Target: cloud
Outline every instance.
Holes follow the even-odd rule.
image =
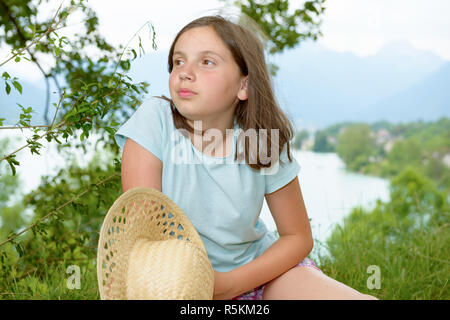
[[[386,43],[396,41],[408,41],[415,47],[432,51],[445,59],[450,61],[450,19],[447,18],[450,11],[450,2],[446,0],[427,1],[423,0],[380,0],[374,1],[364,0],[334,0],[325,2],[326,8],[321,31],[325,36],[318,41],[328,48],[337,51],[349,51],[361,56],[374,54]]]
[[[192,20],[206,14],[215,13],[224,6],[223,2],[216,0],[192,0],[188,2],[182,1],[161,1],[155,4],[155,2],[136,0],[127,0],[126,6],[121,2],[112,3],[111,0],[96,0],[88,3],[96,12],[99,18],[100,24],[100,30],[103,35],[113,43],[118,44],[120,43],[125,45],[141,26],[149,21],[154,25],[156,34],[156,41],[159,49],[168,49],[177,32],[185,25]],[[141,37],[149,41],[148,32],[144,31]],[[151,48],[151,43],[147,41],[148,48]]]

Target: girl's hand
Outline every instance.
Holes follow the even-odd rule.
[[[219,272],[215,270],[214,271],[214,292],[213,299],[216,300],[227,300],[231,299],[236,295],[233,295],[233,280],[229,272]]]

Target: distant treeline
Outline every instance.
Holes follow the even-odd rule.
[[[408,166],[415,168],[436,182],[439,189],[450,189],[450,118],[443,117],[434,122],[428,122],[420,121],[407,123],[393,124],[386,121],[380,121],[372,124],[347,122],[336,124],[315,132],[312,139],[306,130],[297,132],[292,143],[293,148],[311,150],[317,152],[336,152],[345,163],[348,169],[352,171],[389,178],[396,175]]]

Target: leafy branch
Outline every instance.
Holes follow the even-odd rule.
[[[48,218],[68,205],[74,202],[85,195],[86,193],[90,192],[95,188],[120,175],[119,173],[114,173],[114,174],[104,179],[90,188],[88,188],[78,195],[57,208],[51,211],[41,218],[36,222],[27,227],[18,233],[14,233],[9,236],[5,241],[0,242],[0,247],[9,242],[13,243],[18,249],[19,254],[24,251],[22,246],[21,248],[19,243],[14,242],[14,239],[23,234],[31,229],[35,228],[39,228],[42,223]]]
[[[13,129],[36,128],[35,133],[31,139],[27,139],[28,143],[7,155],[0,158],[0,161],[7,160],[11,168],[13,175],[17,174],[14,165],[21,165],[15,158],[15,153],[29,146],[32,154],[35,153],[39,154],[38,149],[43,146],[36,141],[45,136],[50,143],[52,137],[59,143],[57,139],[57,135],[51,134],[57,129],[65,125],[71,124],[78,128],[83,126],[83,132],[81,136],[81,140],[89,136],[90,124],[95,116],[102,113],[102,117],[106,112],[97,108],[97,112],[92,113],[98,103],[119,90],[119,85],[124,84],[125,89],[131,89],[140,94],[140,91],[138,87],[123,80],[122,78],[125,77],[131,81],[131,78],[118,72],[117,69],[121,62],[125,51],[131,41],[139,33],[141,29],[147,25],[151,27],[153,32],[153,48],[156,49],[156,45],[154,41],[155,37],[155,32],[153,27],[147,21],[132,37],[120,55],[113,72],[109,77],[107,88],[111,90],[102,96],[89,103],[83,101],[78,105],[79,101],[87,96],[89,88],[95,86],[102,86],[98,83],[92,83],[88,85],[83,85],[81,88],[84,92],[72,105],[71,109],[64,115],[65,120],[54,126],[57,114],[60,109],[61,102],[66,94],[64,92],[59,100],[55,114],[51,125],[47,126],[29,126],[31,117],[29,114],[32,110],[31,108],[26,109],[21,106],[24,113],[20,115],[22,126],[10,127],[0,127],[0,129]],[[45,133],[39,136],[37,133],[42,127],[46,127],[51,128]],[[112,135],[115,131],[111,128],[106,126],[104,129]],[[64,133],[66,140],[70,131],[69,127]],[[146,84],[141,82],[141,90],[145,91]],[[137,57],[135,49],[131,49],[134,55],[133,60]],[[139,38],[139,48],[143,50],[140,37]],[[111,125],[115,126],[120,124],[113,120]],[[129,60],[126,60],[126,69],[129,69]],[[9,77],[8,73],[4,73],[4,77]],[[113,78],[117,73],[118,79]],[[2,124],[0,118],[0,125]]]
[[[73,6],[67,11],[62,12],[59,21],[54,25],[53,25],[55,22],[63,3],[61,3],[54,16],[51,21],[51,23],[48,29],[40,36],[32,40],[30,44],[29,44],[25,47],[12,54],[13,55],[4,61],[5,62],[0,63],[0,67],[2,66],[11,60],[16,57],[16,62],[19,62],[20,60],[19,56],[25,51],[27,50],[35,44],[39,42],[43,37],[47,36],[50,32],[55,31],[56,27],[64,21],[67,17],[74,7]],[[5,6],[7,5],[2,2],[0,2],[0,3],[4,10],[8,8]]]

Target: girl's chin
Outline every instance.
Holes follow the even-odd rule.
[[[190,113],[186,112],[187,111],[183,108],[179,108],[177,107],[178,112],[185,118],[191,122],[193,122],[197,117],[194,115]]]

